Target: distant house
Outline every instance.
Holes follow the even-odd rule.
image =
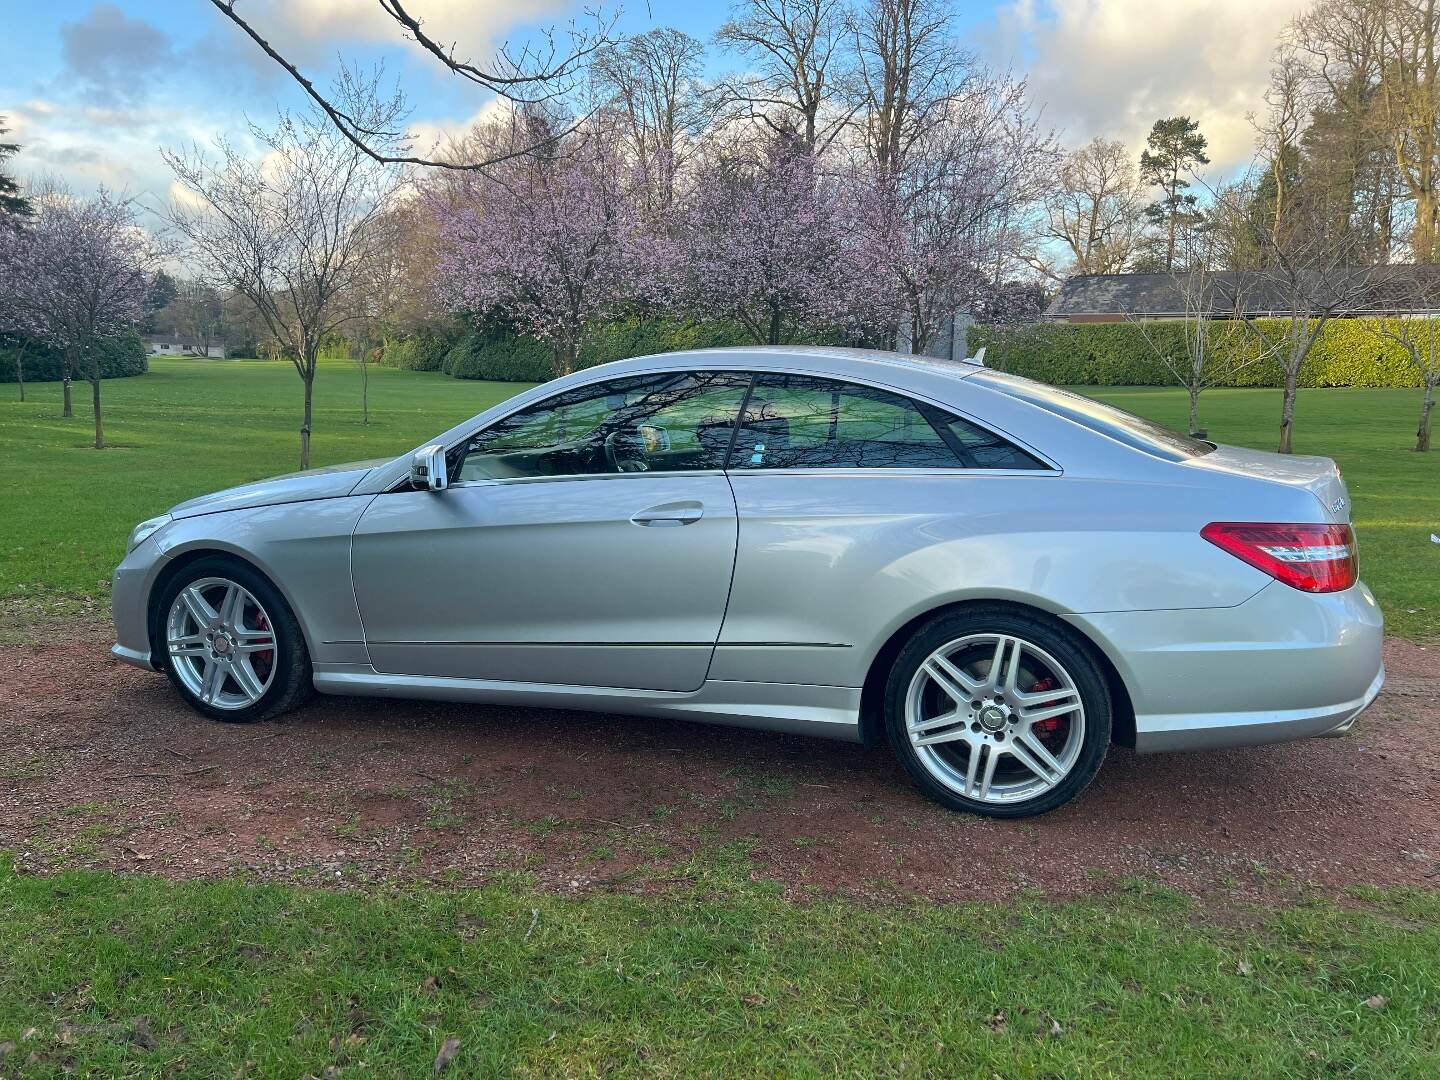
[[[225,348],[223,344],[204,345],[196,340],[174,335],[145,335],[143,339],[148,355],[153,356],[162,355],[225,358]]]
[[[1189,281],[1184,274],[1078,275],[1067,280],[1042,316],[1044,320],[1074,323],[1111,323],[1134,319],[1176,319],[1188,317],[1185,289]],[[1333,270],[1326,287],[1356,298],[1336,315],[1342,318],[1434,314],[1440,311],[1440,265],[1392,265],[1380,267],[1346,267]],[[1291,314],[1285,281],[1272,274],[1258,271],[1221,271],[1206,275],[1201,306],[1215,320],[1241,317],[1285,317]]]

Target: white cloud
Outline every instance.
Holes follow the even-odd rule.
[[[101,185],[134,197],[145,209],[157,209],[163,203],[170,184],[170,173],[156,150],[159,146],[210,140],[214,127],[190,108],[147,107],[124,113],[124,123],[108,122],[93,106],[49,102],[27,102],[13,113],[15,137],[22,147],[11,163],[18,174],[32,180],[55,176],[82,195]]]
[[[1046,118],[1064,131],[1066,143],[1077,144],[1097,135],[1124,140],[1138,151],[1152,123],[1162,117],[1185,113],[1198,121],[1209,142],[1214,173],[1229,173],[1251,160],[1255,136],[1246,114],[1262,112],[1273,49],[1286,23],[1311,5],[1307,0],[1015,0],[998,14],[1001,38],[1022,56],[1036,100],[1046,104]]]
[[[372,0],[268,0],[241,12],[256,31],[302,56],[333,55],[334,43],[362,41],[406,46],[419,52],[419,46],[402,39],[401,27]],[[421,22],[423,32],[443,46],[454,46],[456,58],[484,65],[496,44],[519,25],[552,22],[575,10],[570,0],[415,0],[404,7]]]
[[[488,101],[467,119],[456,121],[443,119],[421,120],[412,121],[407,126],[407,132],[412,144],[412,152],[419,156],[435,157],[462,140],[476,127],[504,116],[513,108],[508,100],[496,97]]]

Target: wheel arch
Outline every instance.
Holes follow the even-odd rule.
[[[159,671],[164,652],[160,638],[164,616],[160,609],[160,599],[172,581],[188,567],[206,558],[221,558],[240,564],[261,577],[275,589],[286,603],[300,628],[310,655],[314,655],[310,632],[289,593],[277,579],[254,560],[238,550],[215,544],[198,544],[170,556],[153,581],[146,602],[146,618],[152,665]]]
[[[1075,635],[1089,647],[1106,681],[1112,700],[1112,743],[1133,748],[1135,744],[1135,714],[1130,693],[1118,669],[1104,647],[1088,633],[1050,611],[1032,604],[1006,597],[970,598],[937,605],[915,615],[891,633],[872,658],[862,688],[860,711],[860,741],[869,748],[885,742],[884,703],[885,685],[891,668],[900,651],[921,625],[937,617],[979,607],[1005,607],[1040,618]]]

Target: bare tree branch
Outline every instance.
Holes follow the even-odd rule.
[[[532,105],[553,100],[567,92],[589,54],[608,43],[613,21],[603,22],[596,16],[597,30],[592,34],[571,31],[572,48],[562,55],[553,45],[544,59],[528,47],[514,57],[503,48],[497,58],[497,70],[488,71],[455,56],[454,48],[443,46],[424,32],[422,20],[410,14],[398,0],[375,0],[383,12],[395,21],[402,34],[411,38],[455,75],[519,105]],[[547,148],[580,125],[582,120],[536,144],[511,150],[503,156],[474,161],[396,152],[389,147],[403,133],[383,126],[371,126],[326,95],[292,62],[254,28],[235,8],[239,0],[209,0],[212,5],[244,33],[267,56],[282,68],[301,88],[335,128],[361,153],[380,164],[402,164],[457,171],[482,171],[497,164]]]

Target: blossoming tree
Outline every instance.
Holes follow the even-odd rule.
[[[150,286],[163,258],[163,250],[138,226],[131,203],[103,189],[92,198],[83,200],[55,192],[38,199],[25,228],[0,232],[0,288],[21,327],[62,350],[66,358],[65,413],[70,416],[70,373],[78,372],[91,384],[95,449],[104,448],[101,342],[133,327],[142,315]]]
[[[681,230],[687,268],[683,304],[698,315],[738,320],[758,344],[779,344],[786,336],[801,335],[842,323],[863,307],[856,292],[865,284],[854,272],[847,220],[848,192],[836,178],[825,175],[813,154],[799,140],[780,139],[765,147],[717,157],[697,177]]]
[[[446,218],[439,265],[442,298],[452,309],[478,316],[497,312],[522,332],[552,344],[556,375],[574,371],[584,333],[594,322],[619,315],[627,305],[652,293],[668,258],[629,196],[629,170],[610,142],[588,131],[557,143],[555,153],[517,156],[492,169],[431,192],[432,199],[443,200],[440,213]],[[490,136],[519,145],[536,140],[534,118],[519,117],[496,126]]]

